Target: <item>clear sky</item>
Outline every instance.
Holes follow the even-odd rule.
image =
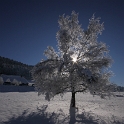
[[[104,22],[105,29],[101,35],[98,40],[106,43],[109,47],[110,52],[110,56],[113,58],[114,62],[111,69],[116,75],[112,78],[111,77],[112,82],[116,83],[120,85],[124,86],[124,0],[0,0],[0,56],[9,58],[26,64],[33,65],[37,64],[40,60],[45,58],[43,53],[47,46],[52,46],[56,49],[57,42],[56,39],[56,32],[59,30],[58,25],[58,21],[59,15],[65,14],[69,16],[74,9],[79,15],[79,21],[81,25],[82,23],[82,28],[86,30],[89,20],[94,13],[96,17],[101,17],[101,22]]]

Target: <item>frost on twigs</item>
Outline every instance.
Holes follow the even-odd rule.
[[[95,18],[94,14],[89,21],[88,30],[84,31],[79,23],[78,18],[78,14],[73,11],[71,15],[72,16],[66,16],[64,15],[60,16],[58,21],[60,30],[57,32],[56,36],[58,43],[58,51],[60,52],[56,52],[53,47],[49,47],[45,50],[44,54],[47,58],[47,60],[43,60],[43,61],[35,65],[35,66],[32,71],[32,75],[34,80],[35,80],[35,87],[38,92],[39,95],[44,93],[46,99],[49,100],[56,95],[65,93],[67,91],[71,91],[73,94],[74,99],[75,99],[75,93],[78,92],[89,92],[94,95],[98,95],[102,97],[111,95],[110,88],[110,80],[109,80],[112,75],[112,73],[107,70],[111,65],[112,61],[111,57],[109,56],[109,52],[108,48],[105,43],[96,41],[98,40],[98,35],[101,34],[104,29],[104,27],[103,23],[100,23],[100,18]]]

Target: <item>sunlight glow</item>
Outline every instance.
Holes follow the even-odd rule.
[[[72,59],[74,60],[71,61],[76,62],[77,61],[77,57],[73,57]]]
[[[79,57],[75,54],[74,53],[71,57],[73,62],[76,63],[77,61],[77,57]]]
[[[72,58],[72,60],[74,63],[77,62],[77,55],[73,55]]]

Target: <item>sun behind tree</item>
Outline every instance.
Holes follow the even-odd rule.
[[[75,107],[75,94],[78,92],[89,92],[94,95],[98,95],[102,97],[111,95],[110,94],[109,86],[110,82],[109,79],[112,74],[111,72],[108,72],[107,68],[110,67],[112,61],[108,53],[109,52],[107,47],[105,43],[99,42],[97,41],[98,35],[102,33],[102,32],[104,28],[103,22],[101,25],[100,22],[100,18],[95,18],[94,14],[91,19],[90,18],[88,28],[85,32],[79,24],[78,18],[78,14],[77,14],[73,11],[71,15],[72,16],[67,16],[65,17],[64,15],[60,16],[58,21],[60,30],[57,33],[56,37],[58,41],[58,49],[59,53],[54,51],[53,47],[48,47],[48,49],[44,52],[45,56],[49,59],[42,61],[35,65],[35,66],[32,71],[32,75],[34,80],[35,80],[35,87],[38,92],[39,96],[41,94],[45,94],[47,100],[49,100],[56,95],[65,93],[67,91],[71,91],[72,95],[71,103],[71,107]]]

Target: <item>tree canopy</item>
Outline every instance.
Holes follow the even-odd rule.
[[[95,18],[94,14],[89,21],[89,24],[87,30],[83,30],[78,20],[78,14],[74,11],[73,10],[71,16],[67,16],[63,15],[59,17],[58,24],[59,22],[59,28],[60,28],[56,35],[56,38],[58,42],[58,52],[55,51],[53,47],[49,46],[48,47],[45,51],[44,53],[47,58],[47,60],[43,60],[37,64],[35,66],[32,71],[32,75],[34,80],[35,80],[35,87],[39,94],[45,94],[47,100],[49,100],[56,95],[65,93],[65,91],[70,91],[74,94],[77,92],[89,92],[92,94],[100,95],[102,97],[110,94],[109,89],[110,80],[109,80],[112,73],[112,72],[107,70],[111,66],[112,60],[108,53],[110,53],[106,44],[102,42],[98,42],[98,37],[99,33],[101,36],[103,29],[104,31],[104,27],[103,23],[100,23],[100,18]]]

